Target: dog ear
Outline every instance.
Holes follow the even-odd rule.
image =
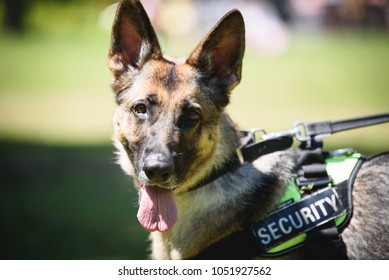
[[[115,79],[118,79],[122,74],[126,72],[140,69],[149,59],[153,58],[157,59],[162,57],[161,51],[155,32],[147,15],[141,3],[137,0],[122,0],[118,6],[113,25],[112,30],[111,44],[108,57],[108,66],[112,72]]]
[[[208,81],[216,83],[214,86],[221,87],[225,92],[230,93],[233,88],[238,85],[241,79],[242,64],[245,48],[245,30],[243,17],[238,10],[232,10],[223,17],[198,45],[187,60],[187,63],[199,69],[201,73],[205,74]]]

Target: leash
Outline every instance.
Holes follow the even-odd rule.
[[[284,150],[291,147],[293,143],[293,138],[297,139],[298,141],[312,146],[312,142],[335,133],[358,128],[380,124],[389,122],[389,113],[381,114],[355,118],[333,121],[328,121],[313,123],[309,123],[301,121],[295,123],[294,127],[290,130],[272,133],[267,134],[263,129],[254,129],[248,133],[241,146],[237,150],[237,155],[241,164],[253,161],[263,155],[277,151]],[[262,132],[265,134],[261,137],[261,141],[255,142],[256,136],[255,136],[258,132]]]
[[[334,213],[327,221],[318,220],[318,225],[308,230],[306,241],[280,253],[268,255],[267,250],[271,247],[263,247],[258,243],[260,239],[254,232],[274,220],[276,215],[285,221],[285,214],[271,214],[261,221],[255,223],[242,231],[236,232],[213,244],[191,259],[250,259],[260,255],[269,257],[287,253],[305,244],[308,259],[347,259],[347,251],[340,234],[341,230],[348,224],[352,215],[352,184],[359,169],[363,162],[363,158],[358,162],[348,180],[329,187],[332,182],[332,178],[326,172],[322,148],[322,138],[342,131],[389,122],[389,113],[384,114],[334,121],[329,121],[313,123],[299,122],[295,123],[294,128],[290,130],[267,134],[263,129],[255,129],[249,132],[241,132],[243,137],[241,146],[237,149],[237,153],[223,169],[215,171],[191,190],[199,188],[213,181],[227,173],[232,172],[244,165],[253,161],[261,156],[290,148],[295,138],[302,143],[301,147],[306,153],[306,157],[299,162],[300,169],[295,182],[301,190],[307,187],[316,189],[311,195],[309,189],[304,196],[306,198],[279,211],[289,213],[295,208],[305,206],[318,200],[317,190],[325,195],[329,195],[334,192],[341,202],[343,213],[348,213],[339,228],[335,225],[334,218],[340,213]],[[260,131],[263,135],[257,141],[257,136]]]
[[[342,120],[330,122],[329,121],[303,125],[305,129],[305,134],[309,137],[330,135],[334,133],[348,130],[363,127],[389,122],[389,114],[378,114],[380,115],[375,115],[364,117],[349,119]]]
[[[333,134],[339,132],[352,129],[375,125],[389,122],[389,113],[382,114],[334,121],[329,121],[313,123],[309,123],[301,121],[295,123],[293,129],[279,132],[267,133],[262,129],[254,129],[249,132],[244,132],[246,136],[243,140],[243,144],[237,149],[237,157],[242,165],[246,163],[251,162],[263,155],[269,154],[278,151],[286,150],[292,146],[294,138],[301,142],[312,146],[311,142]],[[260,132],[264,133],[258,142],[256,139],[256,135]]]

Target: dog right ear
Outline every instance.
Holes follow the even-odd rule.
[[[162,57],[161,50],[155,32],[147,15],[141,3],[137,0],[122,0],[117,9],[112,29],[111,42],[107,63],[109,68],[113,74],[115,80],[118,80],[124,73],[131,72],[141,69],[144,64],[150,59],[157,59]]]
[[[195,49],[187,60],[187,63],[199,69],[205,76],[206,80],[211,82],[217,88],[221,88],[229,94],[234,87],[240,82],[241,78],[242,64],[245,48],[245,29],[243,17],[238,10],[232,10],[223,17],[205,37]]]

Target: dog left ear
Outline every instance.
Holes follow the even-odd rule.
[[[238,85],[241,79],[242,64],[245,48],[245,29],[243,17],[238,10],[232,10],[223,17],[198,45],[187,60],[187,63],[199,69],[201,73],[205,74],[208,81],[216,82],[215,86],[223,88],[228,94]]]
[[[155,32],[147,15],[142,5],[139,0],[122,0],[118,7],[113,25],[112,32],[111,45],[108,57],[108,66],[112,72],[115,79],[119,79],[121,75],[129,71],[138,70],[151,58],[157,59],[162,57],[161,50]]]

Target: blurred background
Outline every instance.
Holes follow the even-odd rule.
[[[147,234],[138,224],[136,217],[136,193],[129,178],[124,175],[115,163],[114,150],[111,143],[111,119],[114,108],[114,100],[110,88],[110,74],[106,66],[112,20],[116,6],[115,1],[103,0],[0,0],[0,253],[1,259],[143,259],[147,257]],[[290,129],[295,121],[305,120],[309,122],[338,119],[389,112],[389,5],[387,0],[250,0],[211,1],[199,0],[144,0],[143,3],[156,29],[165,53],[177,56],[187,56],[206,32],[231,8],[239,8],[245,18],[247,33],[247,45],[241,85],[234,91],[228,111],[243,130],[261,126],[269,132]],[[389,149],[389,129],[388,124],[341,133],[325,140],[326,149],[352,147],[368,155]]]

